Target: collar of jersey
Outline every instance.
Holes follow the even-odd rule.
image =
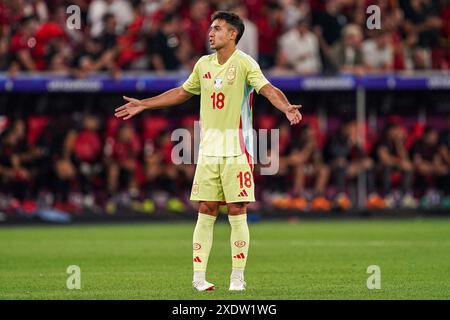
[[[214,63],[219,66],[222,67],[226,65],[230,62],[232,57],[238,52],[238,51],[237,47],[236,49],[224,64],[221,65],[218,61],[218,56],[217,52],[215,53],[214,58]]]

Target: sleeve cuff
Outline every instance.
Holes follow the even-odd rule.
[[[270,84],[270,83],[267,79],[266,81],[262,83],[259,87],[255,88],[255,89],[257,93],[258,95],[260,91],[262,87],[263,87],[268,84]]]

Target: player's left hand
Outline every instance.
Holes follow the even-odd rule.
[[[300,108],[302,108],[302,105],[290,105],[285,113],[285,114],[291,125],[299,124],[302,119],[302,116],[300,112],[299,111]]]

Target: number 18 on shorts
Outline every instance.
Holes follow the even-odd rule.
[[[191,201],[219,201],[228,203],[243,202],[255,202],[254,191],[254,181],[253,177],[252,166],[245,154],[237,156],[230,156],[226,157],[220,156],[199,156],[199,160],[197,166],[191,193]]]

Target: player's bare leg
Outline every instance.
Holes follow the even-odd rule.
[[[230,278],[230,286],[229,290],[234,291],[238,291],[245,290],[244,272],[247,259],[249,243],[249,231],[247,223],[247,203],[243,202],[244,203],[231,203],[227,204],[229,221],[231,226],[231,234],[230,239],[232,258],[232,272]]]
[[[213,202],[207,201],[199,203],[199,211],[197,223],[193,235],[193,268],[194,272],[193,281],[193,288],[199,291],[210,291],[215,289],[214,284],[210,283],[206,281],[206,269],[209,256],[213,241],[213,229],[216,218],[218,214],[219,202]]]

